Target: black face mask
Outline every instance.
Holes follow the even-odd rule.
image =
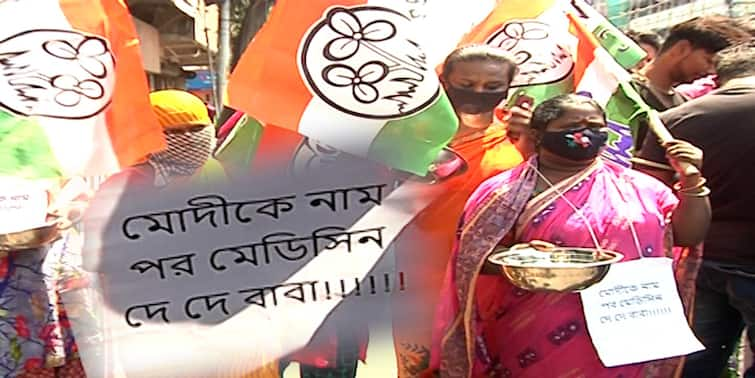
[[[598,129],[586,127],[577,128],[562,131],[544,132],[541,142],[543,148],[559,156],[570,160],[579,161],[590,160],[596,158],[607,141],[608,137],[608,133],[603,129]]]
[[[496,106],[507,97],[508,91],[483,92],[479,92],[472,90],[448,86],[445,89],[450,101],[457,112],[461,112],[469,114],[479,114],[493,111]]]

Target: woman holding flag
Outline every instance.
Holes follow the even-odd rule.
[[[514,169],[500,174],[484,182],[470,198],[463,213],[456,243],[447,272],[433,335],[432,368],[443,377],[615,377],[672,376],[679,360],[666,360],[607,368],[603,366],[588,335],[580,297],[576,294],[530,292],[516,288],[500,274],[500,268],[487,263],[487,257],[498,247],[537,240],[567,247],[607,248],[622,253],[625,260],[669,256],[671,231],[677,245],[695,245],[704,237],[710,218],[709,192],[701,175],[683,176],[675,196],[669,188],[650,177],[598,157],[607,139],[605,113],[598,103],[585,97],[568,93],[545,101],[533,111],[530,131],[538,146],[538,154]],[[702,151],[685,142],[673,141],[666,150],[678,172],[680,162],[700,166]]]
[[[459,118],[460,126],[449,147],[465,161],[468,170],[461,172],[445,172],[441,166],[433,172],[442,187],[443,193],[408,225],[403,234],[412,236],[397,241],[397,265],[410,277],[422,277],[421,281],[414,284],[407,295],[398,296],[394,301],[394,336],[398,361],[399,377],[413,377],[428,366],[432,330],[427,321],[432,318],[455,233],[454,224],[448,220],[458,218],[468,197],[477,185],[495,174],[515,166],[522,161],[522,155],[507,137],[507,131],[515,129],[514,135],[520,136],[519,130],[529,123],[529,111],[516,107],[508,111],[496,111],[496,107],[507,98],[510,84],[517,70],[514,60],[503,50],[487,45],[469,45],[458,48],[449,55],[442,66],[441,81]],[[400,310],[401,308],[413,308],[411,314]]]

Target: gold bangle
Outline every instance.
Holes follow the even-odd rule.
[[[695,197],[699,198],[706,197],[711,193],[710,189],[707,187],[703,186],[699,192],[695,193],[687,191],[679,191],[679,194],[689,197]]]
[[[678,192],[688,192],[694,190],[701,189],[707,183],[707,179],[703,177],[701,177],[697,184],[691,187],[682,188],[681,183],[682,182],[678,182],[673,185],[673,189],[677,191]]]

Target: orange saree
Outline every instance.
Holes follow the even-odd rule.
[[[523,161],[521,155],[507,139],[505,126],[499,123],[491,126],[483,132],[458,137],[449,146],[465,159],[469,167],[465,173],[438,184],[442,187],[444,194],[431,204],[408,225],[395,243],[397,269],[407,277],[406,290],[395,295],[392,302],[394,343],[397,357],[398,377],[417,377],[429,366],[430,348],[433,319],[448,260],[452,250],[456,227],[467,198],[482,181],[500,172],[514,167]]]

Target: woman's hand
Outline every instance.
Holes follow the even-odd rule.
[[[701,170],[703,158],[703,151],[688,142],[680,140],[673,140],[664,144],[663,146],[666,150],[667,157],[669,162],[674,169],[681,177],[685,177],[685,171],[683,166],[682,168],[683,163],[691,164],[699,170]]]
[[[685,141],[673,140],[664,144],[667,154],[668,161],[679,175],[680,181],[679,195],[680,201],[672,216],[672,223],[676,245],[686,247],[694,246],[703,241],[707,232],[711,217],[710,203],[704,186],[705,182],[700,173],[685,175],[685,165],[690,164],[700,170],[702,166],[703,156],[702,150]],[[699,193],[691,192],[700,189]]]
[[[536,142],[533,137],[532,131],[530,127],[530,123],[532,116],[531,106],[527,103],[514,106],[510,109],[510,114],[507,123],[507,136],[511,142],[526,160],[536,152]]]
[[[81,201],[74,201],[63,204],[58,204],[54,207],[48,209],[49,214],[57,217],[58,228],[62,230],[70,228],[81,220],[88,203]]]
[[[507,134],[508,138],[514,143],[518,142],[522,135],[528,132],[530,121],[532,117],[531,109],[529,103],[524,103],[521,105],[515,105],[509,109],[509,116],[507,120],[507,125],[508,129]]]

